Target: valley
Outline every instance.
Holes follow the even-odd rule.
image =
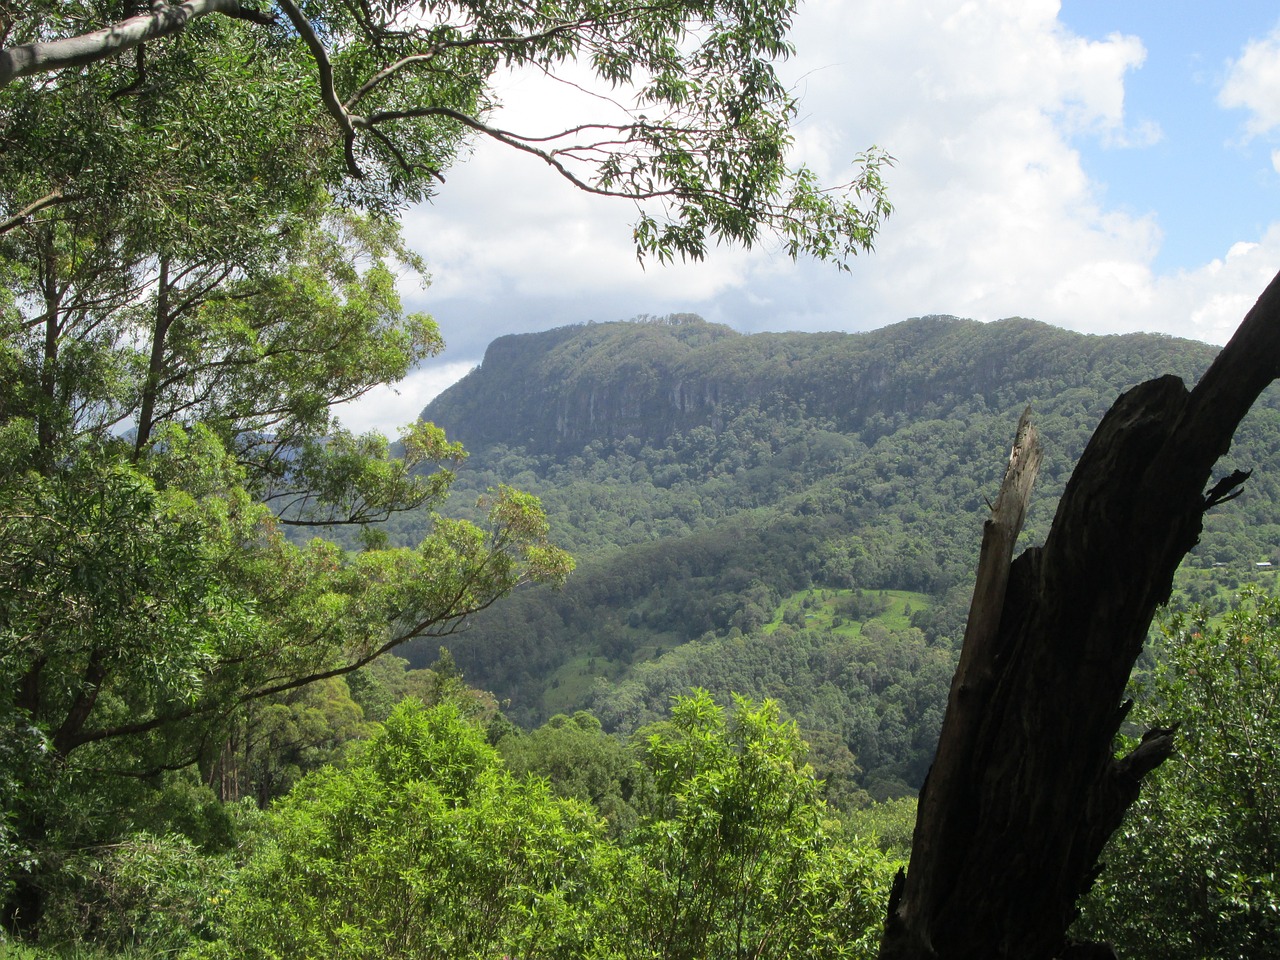
[[[1151,335],[1090,337],[1019,318],[987,324],[934,316],[863,334],[741,334],[687,314],[666,318],[570,327],[495,341],[483,364],[423,411],[471,452],[458,471],[448,508],[474,520],[486,490],[506,484],[535,493],[547,510],[553,541],[574,553],[579,566],[564,588],[528,587],[475,617],[448,646],[468,684],[492,691],[514,722],[532,728],[556,715],[590,708],[609,731],[626,734],[665,716],[672,697],[701,686],[726,703],[731,693],[776,699],[809,740],[857,764],[857,784],[876,799],[913,794],[927,770],[963,628],[986,503],[996,492],[1017,416],[1030,403],[1047,451],[1022,543],[1043,539],[1064,482],[1097,421],[1122,389],[1168,371],[1194,379],[1215,353],[1204,344]],[[1187,598],[1203,599],[1267,576],[1260,561],[1280,561],[1280,491],[1273,471],[1259,470],[1241,498],[1210,513],[1202,543],[1186,562]],[[1244,423],[1225,469],[1280,462],[1280,403],[1272,389]],[[427,521],[410,513],[387,525],[392,539],[410,543]],[[408,655],[416,667],[431,664],[437,650],[425,643]],[[814,754],[820,776],[839,761]]]

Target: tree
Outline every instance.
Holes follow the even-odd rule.
[[[407,429],[399,445],[338,430],[331,407],[403,375],[443,343],[431,319],[402,309],[395,273],[424,266],[400,241],[392,214],[433,192],[470,137],[487,136],[537,157],[584,190],[637,202],[636,244],[641,255],[701,257],[710,241],[754,242],[772,231],[789,251],[842,260],[870,247],[887,206],[879,173],[887,157],[871,150],[846,188],[828,192],[786,158],[795,106],[771,66],[787,49],[790,3],[571,4],[554,10],[517,3],[280,3],[262,8],[222,0],[153,5],[37,2],[0,13],[0,631],[0,713],[14,745],[3,836],[6,927],[20,929],[39,921],[43,886],[70,843],[88,848],[114,840],[123,822],[111,805],[130,791],[85,792],[85,770],[117,785],[191,767],[213,785],[250,766],[231,747],[246,712],[314,682],[345,676],[413,638],[444,635],[522,582],[564,580],[572,562],[551,544],[538,502],[512,489],[493,490],[477,524],[435,519],[418,548],[344,550],[285,532],[371,522],[443,499],[463,451],[428,424]],[[635,89],[635,101],[551,137],[501,130],[491,123],[496,71],[519,66],[555,73],[579,61],[607,83]]]
[[[133,779],[196,764],[206,782],[254,792],[231,736],[254,705],[317,681],[343,676],[415,637],[448,635],[467,617],[526,580],[563,579],[572,563],[550,543],[537,501],[512,489],[494,490],[481,525],[440,520],[417,548],[345,553],[320,539],[301,545],[284,531],[335,524],[366,525],[401,509],[436,506],[446,495],[461,448],[428,423],[407,428],[395,453],[385,437],[355,437],[333,424],[331,406],[402,375],[442,344],[431,318],[403,311],[396,288],[396,264],[418,265],[388,217],[340,208],[310,183],[307,153],[294,165],[261,155],[237,171],[267,140],[237,139],[238,111],[195,88],[196,116],[180,123],[156,88],[136,94],[153,105],[137,114],[115,108],[100,76],[84,76],[80,98],[63,89],[9,101],[15,162],[0,180],[6,203],[59,171],[59,150],[35,166],[21,146],[37,153],[77,109],[102,120],[101,143],[78,146],[80,162],[101,174],[101,189],[20,217],[0,238],[0,269],[8,282],[2,310],[0,504],[0,607],[2,712],[21,746],[4,877],[20,881],[4,915],[11,928],[38,921],[43,883],[61,861],[60,847],[107,843],[126,821],[101,802],[89,817],[70,795],[86,770]],[[148,60],[148,70],[252,74],[224,35],[200,63],[183,64],[182,50]],[[195,147],[201,137],[234,145],[203,164]]]
[[[484,136],[530,155],[582,190],[637,203],[635,238],[640,255],[702,257],[710,240],[749,243],[776,232],[791,255],[810,254],[839,262],[871,247],[879,223],[890,211],[879,172],[889,158],[874,148],[861,156],[853,179],[841,189],[825,190],[808,168],[787,165],[795,100],[778,80],[771,62],[788,54],[792,1],[674,0],[638,6],[624,0],[543,7],[516,2],[393,2],[374,5],[348,0],[300,4],[287,0],[261,6],[229,0],[162,3],[143,13],[125,5],[44,4],[6,21],[0,52],[0,86],[7,100],[93,88],[115,101],[166,89],[195,120],[200,114],[186,99],[200,79],[166,67],[171,51],[182,49],[188,62],[203,66],[227,36],[256,50],[265,65],[246,69],[276,71],[263,93],[234,78],[219,90],[236,98],[240,115],[255,128],[292,118],[285,128],[308,138],[308,161],[324,184],[337,185],[356,202],[385,209],[432,194],[465,137]],[[528,67],[560,80],[570,64],[582,65],[617,94],[601,98],[602,114],[558,131],[521,133],[493,125],[493,79],[500,70]],[[81,176],[64,164],[8,205],[2,229],[90,193],[96,170]],[[82,137],[93,120],[82,105],[61,139]]]
[[[269,834],[237,881],[227,914],[228,935],[209,953],[229,957],[361,957],[414,958],[500,955],[587,956],[586,917],[597,890],[599,825],[588,805],[553,797],[545,782],[512,778],[481,732],[448,703],[428,709],[405,700],[355,762],[343,769],[328,768],[305,779],[271,814]]]
[[[1137,693],[1136,722],[1147,725],[1178,726],[1179,751],[1157,770],[1103,854],[1103,874],[1084,906],[1089,933],[1110,939],[1124,956],[1134,960],[1255,957],[1273,955],[1280,938],[1280,881],[1275,870],[1280,848],[1280,599],[1248,591],[1224,617],[1212,618],[1203,610],[1174,617],[1164,627],[1154,651],[1157,663],[1152,681]]]
[[[843,846],[822,827],[824,811],[794,726],[779,722],[775,705],[739,702],[733,722],[702,692],[676,704],[671,724],[650,732],[644,761],[660,784],[640,822],[615,841],[607,835],[597,810],[578,800],[557,798],[543,779],[513,776],[479,730],[448,704],[428,709],[406,700],[351,765],[307,776],[269,815],[269,827],[233,888],[224,937],[205,951],[208,956],[389,957],[520,956],[651,960],[868,956],[876,915],[891,873],[890,862],[872,848]],[[585,714],[561,726],[588,732]]]
[[[588,711],[579,711],[571,717],[556,714],[542,726],[526,734],[513,732],[499,740],[498,749],[508,767],[516,776],[531,775],[546,778],[555,795],[589,802],[607,822],[610,836],[622,834],[635,825],[637,816],[635,807],[648,784],[633,752],[620,738],[604,733],[599,720]]]
[[[1141,780],[1171,754],[1173,730],[1153,727],[1131,751],[1116,757],[1114,739],[1132,704],[1121,701],[1129,674],[1142,648],[1156,608],[1169,597],[1175,569],[1200,536],[1205,512],[1236,495],[1249,473],[1236,470],[1210,485],[1214,465],[1229,449],[1234,430],[1264,388],[1280,374],[1280,276],[1264,292],[1237,332],[1192,391],[1171,375],[1142,384],[1121,396],[1096,429],[1063,494],[1047,541],[1009,563],[1039,459],[1033,433],[1022,423],[1004,485],[986,527],[973,603],[933,767],[921,795],[910,868],[894,886],[881,947],[881,958],[1016,957],[1033,960],[1096,949],[1068,946],[1065,932],[1077,913],[1076,900],[1093,884],[1098,856],[1139,792]]]
[[[672,960],[703,958],[828,957],[869,956],[875,947],[874,919],[880,907],[890,864],[872,848],[840,846],[823,826],[826,809],[796,726],[779,720],[777,704],[767,700],[758,705],[739,697],[729,718],[705,691],[697,690],[674,704],[670,720],[655,724],[646,737],[644,761],[657,782],[653,806],[626,844],[631,854],[620,889],[627,892],[616,908],[614,933],[620,956]]]
[[[227,738],[242,709],[318,680],[344,675],[413,637],[448,634],[468,613],[486,606],[524,579],[562,576],[567,571],[562,554],[545,544],[545,521],[530,497],[508,490],[495,497],[489,529],[443,519],[417,549],[367,551],[351,557],[319,538],[300,548],[285,539],[266,508],[235,482],[196,493],[190,484],[161,486],[131,463],[85,460],[49,478],[27,473],[21,484],[5,489],[0,570],[8,587],[0,607],[6,649],[0,663],[7,717],[24,748],[19,789],[10,810],[20,845],[14,859],[36,866],[57,862],[56,794],[76,789],[85,769],[136,777],[197,763],[208,782],[223,783]],[[214,468],[236,475],[223,456],[200,471],[186,434],[167,433],[163,462],[186,466],[205,479]],[[81,842],[101,842],[114,829],[107,808],[86,819],[69,808],[67,823]],[[38,915],[38,901],[12,908]]]

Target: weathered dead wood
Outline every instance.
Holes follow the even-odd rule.
[[[1247,474],[1236,472],[1205,493],[1215,464],[1227,451],[1236,428],[1262,390],[1280,374],[1280,283],[1276,277],[1193,392],[1176,377],[1162,377],[1123,393],[1098,426],[1064,492],[1046,544],[1007,561],[1017,532],[1031,480],[1014,478],[1018,447],[986,531],[971,616],[933,768],[922,792],[910,868],[894,887],[881,946],[881,960],[992,958],[1050,960],[1063,954],[1077,899],[1093,881],[1102,847],[1138,794],[1139,782],[1173,750],[1173,731],[1151,731],[1130,755],[1116,759],[1113,742],[1126,712],[1122,694],[1157,607],[1168,598],[1177,565],[1198,540],[1204,510],[1232,496]],[[1020,498],[1009,516],[996,517],[1005,503]]]
[[[1028,406],[1021,417],[1001,489],[985,523],[975,583],[960,659],[950,690],[947,714],[933,766],[929,773],[930,790],[922,791],[918,824],[931,824],[931,830],[917,828],[913,844],[911,904],[932,902],[938,895],[933,886],[955,872],[942,861],[964,847],[963,838],[953,836],[953,830],[966,828],[966,817],[948,815],[948,810],[937,806],[964,793],[971,762],[970,751],[995,679],[993,646],[997,638],[1006,593],[1013,550],[1024,521],[1031,492],[1043,456]],[[917,933],[927,929],[923,924],[909,924],[891,910],[890,922],[903,925],[904,932]],[[918,943],[912,948],[927,956],[928,943]],[[894,898],[898,897],[904,877],[900,873]]]

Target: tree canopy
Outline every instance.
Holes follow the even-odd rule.
[[[1280,600],[1252,589],[1243,593],[1225,616],[1211,617],[1203,607],[1168,618],[1155,645],[1156,667],[1141,688],[1135,720],[1145,726],[1178,724],[1179,750],[1155,774],[1104,854],[1102,877],[1085,902],[1084,930],[1114,942],[1126,958],[1220,958],[1273,955],[1280,933],[1280,883],[1275,870],[1280,844]]]
[[[344,730],[361,728],[341,679],[412,638],[443,636],[523,582],[563,582],[573,562],[552,543],[537,499],[497,483],[467,521],[436,516],[465,452],[429,423],[408,426],[397,441],[342,430],[332,407],[399,378],[443,346],[434,321],[403,306],[401,286],[426,265],[401,239],[394,215],[439,190],[448,167],[480,136],[525,152],[585,191],[634,203],[640,256],[700,258],[711,243],[779,239],[788,252],[842,261],[870,247],[888,207],[880,174],[886,155],[869,150],[844,186],[829,190],[789,157],[795,103],[774,70],[788,50],[791,2],[425,3],[309,2],[57,3],[0,4],[0,719],[6,732],[0,875],[6,929],[30,930],[76,851],[110,846],[152,799],[190,775],[224,797],[273,795],[297,777],[283,757],[263,762],[264,743],[287,741],[313,708]],[[568,129],[516,131],[497,125],[496,79],[515,68],[559,78],[583,68],[609,89],[600,116],[576,118]],[[414,544],[392,545],[370,524],[415,507],[429,516]],[[357,530],[344,548],[308,532]],[[316,683],[312,706],[298,691]]]
[[[51,207],[100,193],[104,172],[116,178],[109,191],[117,203],[164,180],[182,192],[207,164],[250,186],[259,172],[300,184],[321,183],[361,206],[390,210],[433,194],[466,140],[482,136],[528,154],[583,191],[636,203],[635,243],[640,256],[699,258],[713,241],[751,244],[775,234],[792,257],[805,253],[841,263],[872,245],[879,224],[890,211],[880,174],[888,155],[873,147],[858,157],[849,181],[831,188],[788,157],[797,102],[776,75],[775,62],[789,54],[793,0],[667,0],[637,5],[628,0],[535,4],[511,0],[370,3],[350,0],[255,5],[231,0],[190,0],[181,4],[163,2],[140,14],[128,4],[37,3],[4,21],[0,38],[0,110],[5,116],[5,159],[31,174],[23,190],[2,200],[5,228]],[[495,78],[512,69],[529,69],[572,84],[583,68],[601,89],[599,113],[554,129],[510,129],[495,122]],[[168,141],[164,175],[130,178],[114,163],[85,162],[109,144],[125,160],[149,140]],[[40,151],[32,136],[42,119],[59,125]],[[201,141],[185,150],[172,136],[180,128],[201,131]],[[232,127],[214,123],[220,110],[234,118]]]
[[[520,956],[654,960],[871,957],[877,914],[893,864],[876,850],[842,842],[824,828],[822,802],[794,725],[780,722],[774,704],[736,703],[731,718],[702,691],[676,703],[671,722],[651,729],[627,763],[651,783],[636,824],[615,840],[605,837],[597,810],[580,800],[555,797],[544,779],[515,776],[449,702],[429,709],[407,700],[345,769],[329,768],[304,779],[272,812],[269,831],[236,881],[222,936],[202,957],[398,957]]]

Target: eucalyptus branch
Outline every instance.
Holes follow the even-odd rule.
[[[359,655],[333,668],[308,672],[302,675],[257,687],[242,694],[234,701],[239,706],[320,681],[350,674],[410,640],[425,637],[447,637],[454,633],[464,618],[487,608],[497,600],[496,596],[463,610],[443,613],[410,632],[399,633],[370,652]],[[70,733],[63,739],[63,755],[84,744],[144,734],[170,724],[224,710],[227,704],[215,698],[170,712],[159,714],[144,720]],[[438,631],[431,628],[442,624],[447,625]]]
[[[348,111],[354,108],[364,96],[371,92],[384,82],[394,76],[402,70],[416,63],[425,62],[432,60],[451,45],[443,42],[434,44],[425,52],[403,58],[380,71],[359,87],[347,101],[344,107]]]
[[[405,174],[412,176],[415,170],[421,170],[441,183],[445,183],[445,177],[440,170],[425,164],[415,164],[410,162],[392,140],[380,130],[375,127],[371,127],[368,132],[377,139],[392,155]]]
[[[17,45],[0,49],[0,88],[21,77],[90,64],[112,57],[152,39],[168,36],[183,31],[194,19],[216,13],[265,25],[274,24],[274,18],[236,0],[189,0],[181,4],[160,4],[151,11],[85,34],[53,40]]]
[[[337,95],[332,65],[325,47],[309,21],[293,0],[276,0],[307,46],[317,66],[322,100],[326,109],[338,124],[344,137],[344,152],[348,169],[352,176],[362,180],[363,174],[356,160],[354,147],[355,135],[353,119]]]
[[[388,121],[436,116],[446,117],[494,140],[543,160],[565,179],[583,192],[601,196],[637,200],[685,196],[682,191],[675,189],[615,190],[588,182],[576,174],[556,157],[562,151],[541,149],[533,144],[541,142],[549,142],[570,134],[575,130],[598,129],[610,129],[625,130],[634,128],[620,125],[590,124],[545,137],[526,137],[491,126],[472,116],[452,108],[436,106],[393,111],[380,111],[365,118],[353,118],[359,127],[371,127]],[[584,146],[575,149],[588,149]]]
[[[0,222],[0,235],[20,225],[40,211],[59,204],[70,202],[80,199],[81,195],[74,193],[66,193],[60,189],[55,190],[28,205],[10,217]]]
[[[237,703],[243,704],[265,697],[285,692],[320,681],[350,674],[409,641],[426,637],[439,638],[451,636],[457,632],[466,618],[489,608],[499,597],[495,595],[483,601],[452,613],[447,612],[416,625],[408,631],[396,634],[389,640],[373,650],[337,667],[280,682],[253,690],[241,696]],[[465,594],[465,588],[455,595],[454,603],[459,602]]]
[[[446,51],[483,48],[502,48],[518,50],[533,47],[568,33],[597,29],[607,32],[608,28],[633,20],[652,9],[649,5],[635,5],[602,17],[586,17],[558,22],[540,31],[503,37],[489,36],[436,41],[424,52],[405,57],[381,70],[359,87],[344,105],[349,112],[367,95],[383,83],[414,64],[430,61]]]

